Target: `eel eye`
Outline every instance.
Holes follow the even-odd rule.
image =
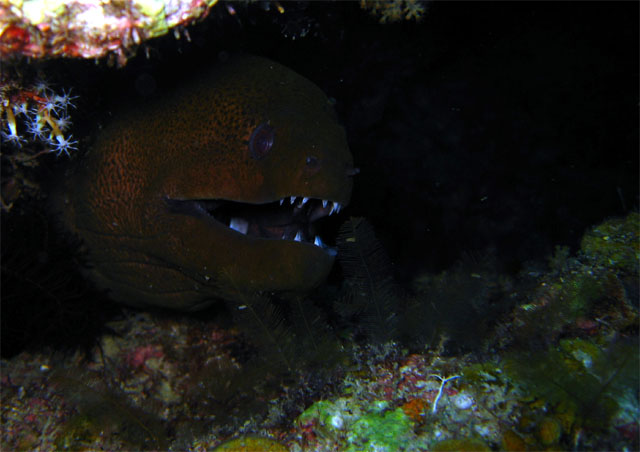
[[[314,169],[318,167],[319,163],[319,161],[317,157],[311,155],[306,157],[306,164],[309,169]]]
[[[265,157],[269,153],[272,148],[274,143],[275,133],[274,129],[266,122],[257,126],[252,133],[249,142],[249,151],[252,158],[259,160]]]

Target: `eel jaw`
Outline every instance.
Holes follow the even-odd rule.
[[[327,246],[315,232],[315,221],[339,212],[344,206],[338,202],[298,196],[290,196],[276,201],[260,204],[249,203],[218,199],[210,199],[181,200],[164,198],[171,211],[198,216],[205,216],[219,224],[245,236],[259,239],[293,241],[316,246],[322,249],[331,256],[336,256],[335,248]]]

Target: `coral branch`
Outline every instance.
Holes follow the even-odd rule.
[[[437,409],[437,406],[440,399],[441,398],[444,387],[447,382],[461,377],[457,375],[445,378],[442,377],[434,374],[435,375],[430,375],[437,378],[441,381],[441,382],[437,395],[433,403],[432,409],[432,413],[436,413]]]

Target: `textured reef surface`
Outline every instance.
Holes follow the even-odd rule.
[[[639,342],[640,228],[638,181],[638,3],[468,3],[409,0],[344,2],[212,1],[0,1],[1,267],[0,450],[118,450],[267,451],[640,450]],[[61,181],[73,186],[69,170],[88,161],[113,123],[136,129],[150,124],[127,119],[165,101],[189,81],[240,54],[256,55],[301,75],[320,97],[324,119],[345,128],[338,141],[354,158],[339,173],[353,180],[352,196],[305,195],[303,178],[283,164],[268,184],[246,177],[265,190],[267,224],[245,216],[245,206],[218,204],[193,192],[187,202],[223,219],[229,237],[249,237],[260,229],[261,239],[293,239],[335,261],[324,283],[313,289],[285,293],[256,289],[251,283],[225,284],[223,299],[198,313],[135,308],[115,303],[108,284],[99,288],[85,275],[93,270],[86,240],[62,228],[51,207]],[[228,138],[245,126],[236,167],[261,161],[279,139],[268,122],[241,123],[257,105],[250,101],[202,134],[173,107],[156,117],[145,151],[155,158],[156,142],[172,143],[174,149],[154,187],[167,183],[167,175],[189,166],[203,181],[210,172],[198,151],[187,166],[179,144],[208,134]],[[267,102],[275,113],[305,127],[291,127],[291,154],[331,136],[326,127],[296,110],[311,91],[302,89]],[[263,277],[282,267],[282,259],[237,257],[239,270],[257,269]],[[185,257],[208,253],[192,232]],[[115,221],[112,209],[97,209],[107,233]],[[282,82],[254,73],[251,85],[264,87]],[[238,173],[229,168],[210,182],[236,182]],[[149,228],[160,227],[164,216],[138,215]],[[282,229],[271,208],[289,209]],[[207,90],[188,106],[197,114]],[[127,169],[114,165],[119,177],[131,177]],[[323,212],[312,228],[305,220]],[[319,161],[305,158],[304,165],[313,169]]]
[[[232,326],[217,320],[128,311],[106,324],[108,331],[88,353],[24,352],[2,363],[2,447],[9,449],[209,450],[234,437],[243,437],[245,446],[228,444],[219,450],[338,450],[359,451],[608,449],[627,450],[637,449],[640,411],[638,396],[638,307],[639,215],[634,213],[623,219],[612,219],[586,232],[581,250],[574,256],[559,248],[545,271],[504,287],[501,297],[518,300],[469,353],[447,352],[451,343],[464,343],[464,318],[444,326],[438,344],[421,341],[436,311],[416,312],[415,305],[461,303],[441,282],[434,282],[429,296],[418,293],[412,300],[396,299],[395,318],[354,320],[345,313],[341,338],[323,328],[307,332],[301,323],[314,318],[309,311],[283,319],[257,299],[243,298],[243,311],[255,311],[265,321],[258,323],[237,318]],[[469,278],[475,280],[474,290],[489,290],[498,276],[486,270],[461,268],[446,276],[447,284]],[[369,299],[394,298],[377,282],[361,282],[356,273],[348,273],[347,282],[371,293]],[[324,300],[340,309],[369,317],[351,296]],[[347,243],[376,247],[359,228],[355,234],[342,236]],[[375,259],[368,255],[358,266],[375,270]],[[421,326],[399,328],[419,320]],[[367,336],[367,341],[356,341],[356,334]],[[381,336],[380,329],[397,331]],[[434,302],[432,293],[442,292]],[[404,338],[412,330],[413,340]]]

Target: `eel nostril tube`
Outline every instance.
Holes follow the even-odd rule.
[[[349,167],[346,170],[346,175],[348,176],[352,176],[356,175],[360,173],[360,169],[359,168]]]

